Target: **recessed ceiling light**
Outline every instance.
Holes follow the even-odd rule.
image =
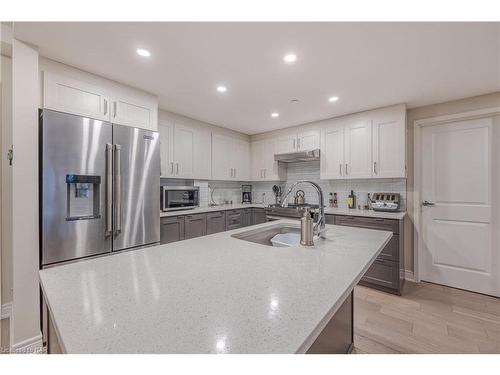
[[[329,98],[328,101],[330,102],[334,102],[338,101],[339,98],[337,96],[333,96]]]
[[[140,48],[139,47],[136,51],[136,52],[139,56],[146,57],[150,57],[151,55],[151,54],[148,50]]]
[[[271,117],[274,118],[275,118],[279,117],[279,113],[275,112],[273,112],[272,114],[271,112]]]
[[[217,89],[217,91],[221,93],[225,93],[227,90],[227,88],[226,87],[221,85],[222,86],[218,86]]]
[[[295,62],[297,59],[297,55],[293,54],[295,53],[290,53],[286,55],[285,55],[283,59],[285,63],[286,63],[290,64]]]

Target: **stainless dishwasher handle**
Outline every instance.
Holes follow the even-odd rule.
[[[121,229],[122,225],[121,220],[122,213],[121,190],[121,145],[117,144],[115,146],[115,235],[121,234]]]
[[[106,214],[106,222],[105,235],[108,236],[112,234],[112,219],[113,199],[112,180],[113,176],[112,172],[113,168],[113,144],[106,144]]]

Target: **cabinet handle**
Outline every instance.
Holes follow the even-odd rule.
[[[297,149],[300,149],[300,138],[298,138],[297,141]]]
[[[174,172],[174,164],[175,163],[171,162],[171,173],[173,176]]]
[[[374,174],[377,174],[377,164],[376,160],[373,164],[373,168]]]
[[[296,147],[296,139],[293,139],[293,149],[297,148]]]
[[[117,112],[117,102],[115,102],[117,101],[113,102],[113,107],[114,109],[113,108],[114,113],[113,117],[116,118]]]
[[[345,167],[345,174],[347,177],[348,173],[348,165],[346,162]]]
[[[236,168],[234,168],[234,177],[236,177]]]
[[[183,216],[177,216],[177,219],[182,219],[185,217]]]
[[[340,176],[342,176],[342,164],[339,164],[339,168]]]
[[[179,163],[176,163],[176,173],[178,176],[179,172]]]
[[[266,178],[266,169],[264,169],[264,178]]]
[[[104,101],[104,115],[106,115],[108,111],[108,103],[107,99],[103,99]]]

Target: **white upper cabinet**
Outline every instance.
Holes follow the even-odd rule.
[[[405,111],[397,110],[381,112],[372,119],[372,126],[373,176],[380,178],[406,178],[406,120]]]
[[[161,165],[161,176],[172,178],[186,178],[211,179],[211,135],[210,131],[201,130],[197,128],[178,123],[163,121],[159,123],[160,141]]]
[[[251,179],[250,172],[250,143],[242,139],[221,134],[213,133],[212,136],[212,178],[216,180],[226,180],[247,181]]]
[[[289,153],[297,151],[297,136],[295,133],[293,134],[279,137],[277,140],[277,144],[276,151],[277,154]]]
[[[371,178],[402,178],[406,177],[405,155],[406,151],[406,110],[404,105],[399,105],[335,119],[325,125],[321,132],[321,150],[320,179],[348,179]]]
[[[340,179],[344,177],[344,129],[343,124],[332,121],[332,123],[327,125],[322,131],[321,140],[320,167],[320,179]]]
[[[42,104],[44,108],[110,122],[117,124],[136,127],[151,130],[157,130],[158,104],[156,97],[137,90],[123,87],[115,83],[111,84],[105,79],[101,79],[102,85],[88,83],[84,80],[74,78],[70,75],[58,74],[47,71],[43,71],[43,93]]]
[[[50,73],[45,71],[43,77],[43,108],[89,117],[100,120],[108,121],[110,117],[110,102],[108,97],[103,89],[71,78]]]
[[[112,104],[112,112],[110,121],[117,124],[153,130],[156,130],[157,126],[157,106],[151,103],[143,102],[137,99],[131,98],[120,98],[115,97],[111,98]]]
[[[371,178],[371,123],[369,119],[360,118],[348,122],[344,128],[345,134],[345,155],[344,176],[348,178]]]
[[[266,139],[252,142],[251,147],[251,180],[256,181],[277,181],[286,179],[285,173],[286,167],[274,160],[274,156],[277,152],[278,143],[278,139]]]
[[[312,131],[299,132],[297,136],[297,151],[307,151],[316,149],[320,148],[320,132],[316,130],[310,130]]]
[[[174,146],[174,142],[173,137],[174,131],[174,127],[173,123],[161,122],[159,125],[160,151],[161,165],[161,177],[175,177]]]
[[[291,133],[291,134],[279,137],[276,141],[277,142],[275,150],[277,154],[290,153],[300,151],[307,151],[320,148],[320,131],[316,130],[309,130],[311,131],[298,132],[300,133],[295,132]]]

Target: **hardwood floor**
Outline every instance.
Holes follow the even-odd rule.
[[[354,297],[354,336],[355,353],[363,354],[374,353],[500,353],[500,298],[492,297],[424,282],[417,284],[406,281],[402,296],[396,296],[360,286],[355,288]]]

